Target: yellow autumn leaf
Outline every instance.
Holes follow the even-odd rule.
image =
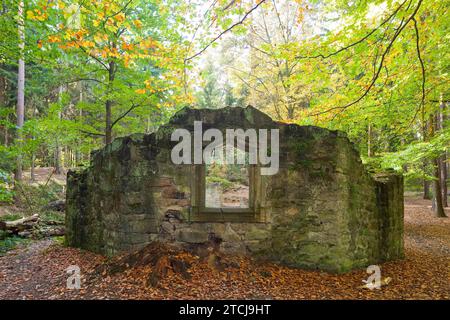
[[[125,41],[122,45],[122,49],[126,51],[131,50],[133,49],[133,45],[131,44],[127,44]]]
[[[126,54],[124,56],[124,64],[126,68],[127,66],[128,68],[129,64],[131,58],[130,55]]]
[[[64,9],[65,7],[65,5],[63,1],[58,1],[58,8],[60,9]]]
[[[27,19],[32,20],[34,20],[35,16],[33,12],[34,11],[28,10],[27,13]]]
[[[142,26],[142,22],[139,20],[137,19],[133,21],[134,25],[138,28],[141,28]]]
[[[100,43],[102,40],[103,39],[101,35],[97,34],[95,35],[94,36],[94,40],[95,42]]]
[[[49,43],[53,43],[60,42],[60,38],[57,36],[51,35],[50,37],[49,35],[48,41]]]
[[[123,22],[125,19],[125,14],[121,12],[122,13],[120,13],[115,16],[115,20],[119,22]]]

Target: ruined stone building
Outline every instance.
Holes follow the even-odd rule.
[[[93,154],[90,166],[82,171],[69,172],[67,186],[66,233],[68,244],[110,256],[121,252],[140,248],[155,240],[168,242],[182,246],[216,242],[224,252],[246,254],[296,267],[341,272],[403,257],[403,180],[401,176],[388,174],[373,176],[366,171],[355,148],[343,133],[312,126],[278,123],[253,107],[242,108],[206,109],[182,109],[165,125],[152,134],[138,134],[120,138]],[[279,171],[273,175],[261,175],[262,165],[244,165],[244,169],[234,171],[240,178],[245,177],[245,183],[237,187],[227,187],[231,192],[226,200],[219,197],[221,186],[229,184],[228,180],[215,177],[209,179],[206,164],[174,164],[171,160],[171,150],[178,142],[170,140],[174,129],[183,128],[192,132],[194,121],[202,121],[204,129],[216,128],[224,132],[227,128],[256,129],[279,129]]]

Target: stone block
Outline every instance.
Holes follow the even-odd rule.
[[[208,233],[203,231],[189,230],[177,230],[175,233],[175,238],[177,241],[195,244],[203,243],[207,242],[209,238],[208,239],[209,234]]]

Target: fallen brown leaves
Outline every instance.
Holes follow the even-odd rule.
[[[162,244],[156,244],[143,250],[109,260],[89,252],[57,245],[48,240],[36,242],[26,248],[19,249],[0,259],[0,299],[206,299],[450,299],[450,264],[450,219],[439,219],[433,217],[428,207],[429,203],[418,199],[407,201],[405,208],[405,260],[381,264],[382,278],[391,278],[390,282],[377,291],[360,287],[369,275],[363,269],[340,275],[295,269],[268,263],[254,261],[246,257],[223,255],[213,252],[203,255],[182,251]],[[80,265],[82,276],[82,288],[78,290],[66,290],[66,268],[71,265]]]

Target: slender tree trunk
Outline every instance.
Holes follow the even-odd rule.
[[[105,133],[105,144],[108,144],[112,142],[112,100],[108,99],[105,106],[106,110]],[[108,94],[110,94],[114,80],[115,74],[115,70],[116,66],[114,61],[109,62],[108,85]]]
[[[150,133],[150,127],[151,119],[150,115],[148,115],[147,120],[147,125],[146,132],[147,134]]]
[[[30,176],[30,180],[31,182],[35,182],[35,168],[36,152],[37,151],[33,150],[31,155],[31,159]],[[33,103],[32,107],[33,113],[33,119],[37,118],[36,117],[37,112],[37,108],[36,108]],[[34,140],[36,136],[32,136],[31,139]]]
[[[442,202],[444,207],[448,207],[448,203],[447,194],[448,191],[447,186],[447,178],[448,174],[447,169],[447,155],[445,152],[441,157],[439,162],[441,175],[440,176],[441,182],[440,180],[442,192]],[[439,116],[439,130],[442,131],[444,130],[444,122],[446,119],[446,106],[444,102],[442,101],[440,105]]]
[[[31,156],[31,160],[30,177],[30,181],[33,182],[35,181],[35,152],[33,152]]]
[[[0,93],[0,106],[6,106],[8,105],[7,90],[7,81],[5,77],[0,77],[0,82],[1,86]],[[7,113],[6,115],[6,120],[5,124],[3,128],[3,138],[4,136],[3,142],[6,147],[8,144],[8,119],[9,117]]]
[[[8,126],[9,125],[5,124],[4,129],[4,146],[7,147],[9,143],[9,137]],[[8,123],[9,117],[8,115],[6,118],[6,122]]]
[[[60,174],[62,173],[61,162],[61,147],[58,135],[56,135],[56,142],[55,140],[56,147],[55,145],[54,164],[55,172],[56,174]],[[62,85],[59,88],[59,99],[61,102],[63,91],[64,89]],[[61,110],[58,114],[58,118],[61,119],[62,117],[62,115]]]
[[[68,159],[68,164],[70,168],[73,168],[74,166],[74,154],[73,149],[69,147],[68,150],[70,157]]]
[[[441,182],[441,176],[440,157],[436,157],[438,158],[433,159],[434,172],[433,191],[433,202],[432,207],[434,212],[437,217],[446,217],[443,205],[442,193]],[[439,113],[431,117],[431,123],[430,125],[431,129],[431,136],[434,136],[435,132],[439,129]]]
[[[448,207],[447,192],[448,192],[447,185],[447,173],[446,160],[446,156],[444,155],[439,159],[440,173],[440,180],[442,197],[442,201],[443,207]]]
[[[446,216],[443,205],[440,179],[440,175],[439,160],[436,159],[434,162],[435,171],[434,172],[435,179],[433,183],[433,206],[434,212],[437,217],[446,217]]]
[[[105,134],[105,144],[108,144],[112,142],[112,121],[111,119],[112,115],[111,104],[112,104],[110,100],[107,100],[106,103],[106,115]]]
[[[61,160],[62,160],[61,165],[62,163],[62,167],[67,167],[68,165],[68,157],[70,157],[70,155],[68,155],[68,150],[66,146],[63,146],[61,149],[64,156]]]
[[[423,199],[430,200],[432,199],[432,197],[430,189],[430,181],[424,179],[423,182]]]
[[[77,144],[77,148],[75,154],[75,161],[74,165],[77,166],[81,162],[82,158],[80,147],[81,147],[82,141],[81,139],[78,139]],[[83,102],[83,87],[82,82],[78,82],[79,96],[79,103]],[[80,105],[79,116],[79,122],[82,123],[83,116],[83,112],[81,107]]]
[[[54,163],[55,173],[57,174],[61,174],[62,170],[61,167],[61,149],[60,145],[59,140],[60,139],[56,138],[56,144],[54,156]]]
[[[372,145],[371,147],[372,141],[371,142],[372,130],[371,125],[369,122],[368,128],[368,132],[367,147],[368,151],[367,149],[367,155],[368,157],[372,157]]]
[[[24,18],[24,1],[20,0],[18,6],[18,25],[19,47],[20,55],[18,63],[17,104],[16,112],[17,116],[17,140],[20,145],[22,138],[21,130],[23,126],[24,122],[24,118],[25,108],[24,104],[25,76],[25,66],[24,55],[25,41]],[[15,181],[22,181],[22,157],[20,154],[17,159],[15,174]]]
[[[425,178],[425,177],[427,173],[427,164],[428,164],[427,160],[424,160],[422,165],[423,171],[423,199],[430,200],[432,200],[432,195],[430,190],[431,184],[431,182]],[[422,132],[423,142],[427,141],[428,134],[427,130],[429,129],[428,125],[426,120],[423,107],[422,108],[422,120],[421,118],[422,124]]]

